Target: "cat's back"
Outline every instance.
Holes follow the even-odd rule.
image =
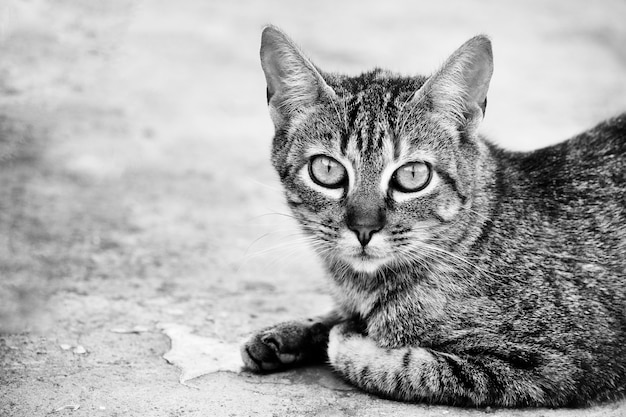
[[[537,173],[556,175],[566,181],[573,178],[576,182],[591,181],[613,171],[617,174],[623,174],[616,178],[610,178],[617,181],[616,185],[623,188],[624,184],[623,169],[625,165],[626,149],[626,113],[619,116],[609,119],[570,139],[552,146],[529,153],[521,161],[532,166],[534,161],[543,161],[543,169],[539,169]]]
[[[626,336],[621,329],[626,329],[626,217],[626,114],[604,122],[569,140],[549,147],[526,153],[515,153],[496,150],[497,174],[491,192],[496,195],[491,214],[492,221],[486,226],[480,252],[489,261],[484,265],[496,274],[494,291],[503,294],[497,298],[504,303],[503,311],[509,311],[508,321],[519,324],[519,334],[533,334],[548,323],[556,345],[566,348],[604,342],[605,348],[588,347],[604,352],[598,358],[623,358],[626,352],[622,347],[616,350],[610,347],[615,343],[624,347]]]
[[[514,217],[521,226],[531,227],[533,223],[544,222],[546,226],[559,227],[563,233],[571,233],[570,240],[583,233],[585,239],[604,236],[619,235],[623,243],[626,238],[626,113],[602,123],[568,140],[549,147],[526,153],[516,153],[497,151],[497,174],[494,186],[501,215]]]
[[[505,164],[501,166],[503,174],[521,180],[520,185],[534,188],[536,192],[547,191],[554,193],[563,193],[563,197],[568,197],[587,187],[594,187],[592,195],[605,194],[611,191],[620,192],[624,195],[626,184],[625,170],[626,166],[626,113],[603,122],[592,128],[570,139],[552,146],[526,153],[501,153],[500,160]]]
[[[498,259],[496,269],[508,275],[511,265],[534,275],[552,276],[557,273],[574,279],[582,274],[586,276],[590,270],[603,270],[603,274],[593,274],[610,286],[626,283],[626,168],[626,113],[604,122],[564,142],[528,153],[518,153],[494,150],[497,172],[491,193],[495,196],[491,214],[492,221],[487,227],[485,234],[490,237],[484,248],[491,259]]]

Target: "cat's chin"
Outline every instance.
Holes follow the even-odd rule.
[[[353,256],[346,259],[347,262],[352,268],[355,272],[371,274],[375,273],[387,262],[385,258],[364,255],[362,256]]]

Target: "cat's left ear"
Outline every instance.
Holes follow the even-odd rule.
[[[467,41],[450,56],[439,70],[427,80],[423,86],[417,91],[413,99],[414,104],[424,102],[431,106],[433,111],[442,115],[453,124],[456,129],[470,133],[474,133],[485,114],[487,93],[493,70],[493,57],[490,39],[483,35],[479,35]]]
[[[313,64],[285,34],[276,27],[268,26],[263,30],[260,53],[262,66],[267,83],[267,98],[270,109],[270,114],[277,129],[296,115],[319,103],[323,95],[331,98],[335,96],[335,92],[325,81],[320,73]]]

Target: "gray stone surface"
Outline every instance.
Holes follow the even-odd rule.
[[[461,1],[417,2],[357,0],[334,2],[159,0],[141,2],[132,0],[86,1],[1,0],[0,9],[0,329],[0,415],[144,416],[458,416],[490,414],[505,416],[626,416],[626,406],[621,403],[583,410],[470,410],[392,402],[366,395],[343,383],[326,368],[309,368],[265,376],[224,372],[193,379],[196,389],[178,384],[179,371],[162,358],[171,342],[159,329],[162,322],[189,325],[198,335],[234,344],[253,330],[280,320],[321,313],[330,307],[324,273],[287,216],[279,185],[268,160],[272,128],[265,104],[265,84],[257,58],[262,24],[276,23],[293,36],[321,68],[354,73],[377,65],[405,73],[430,73],[461,43],[476,33],[488,33],[494,42],[495,69],[483,131],[505,147],[530,149],[557,142],[626,109],[626,4],[622,1]],[[120,334],[110,330],[144,325],[147,331]]]

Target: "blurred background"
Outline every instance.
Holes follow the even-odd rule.
[[[492,37],[495,63],[483,133],[504,147],[525,151],[558,142],[626,110],[626,6],[623,0],[435,1],[298,1],[108,0],[104,2],[73,0],[0,0],[0,363],[5,371],[0,378],[6,396],[0,400],[0,415],[28,415],[48,408],[59,398],[108,401],[108,410],[148,410],[155,392],[169,392],[171,381],[159,382],[166,366],[159,358],[169,342],[156,331],[132,340],[109,334],[110,325],[155,325],[160,322],[185,322],[202,334],[234,343],[251,330],[285,319],[321,313],[331,306],[323,272],[309,249],[300,242],[296,225],[289,221],[278,181],[268,159],[273,130],[265,102],[265,84],[258,57],[261,27],[270,22],[284,29],[322,70],[354,74],[378,66],[406,74],[431,74],[465,39],[482,32]],[[256,407],[279,407],[288,415],[289,407],[314,407],[304,393],[299,405],[267,394],[256,402]],[[69,355],[58,349],[60,343],[87,345],[89,356]],[[129,383],[145,388],[130,399]],[[237,380],[224,377],[219,384],[238,384]],[[132,379],[153,375],[150,383]],[[214,408],[216,399],[203,404]]]

